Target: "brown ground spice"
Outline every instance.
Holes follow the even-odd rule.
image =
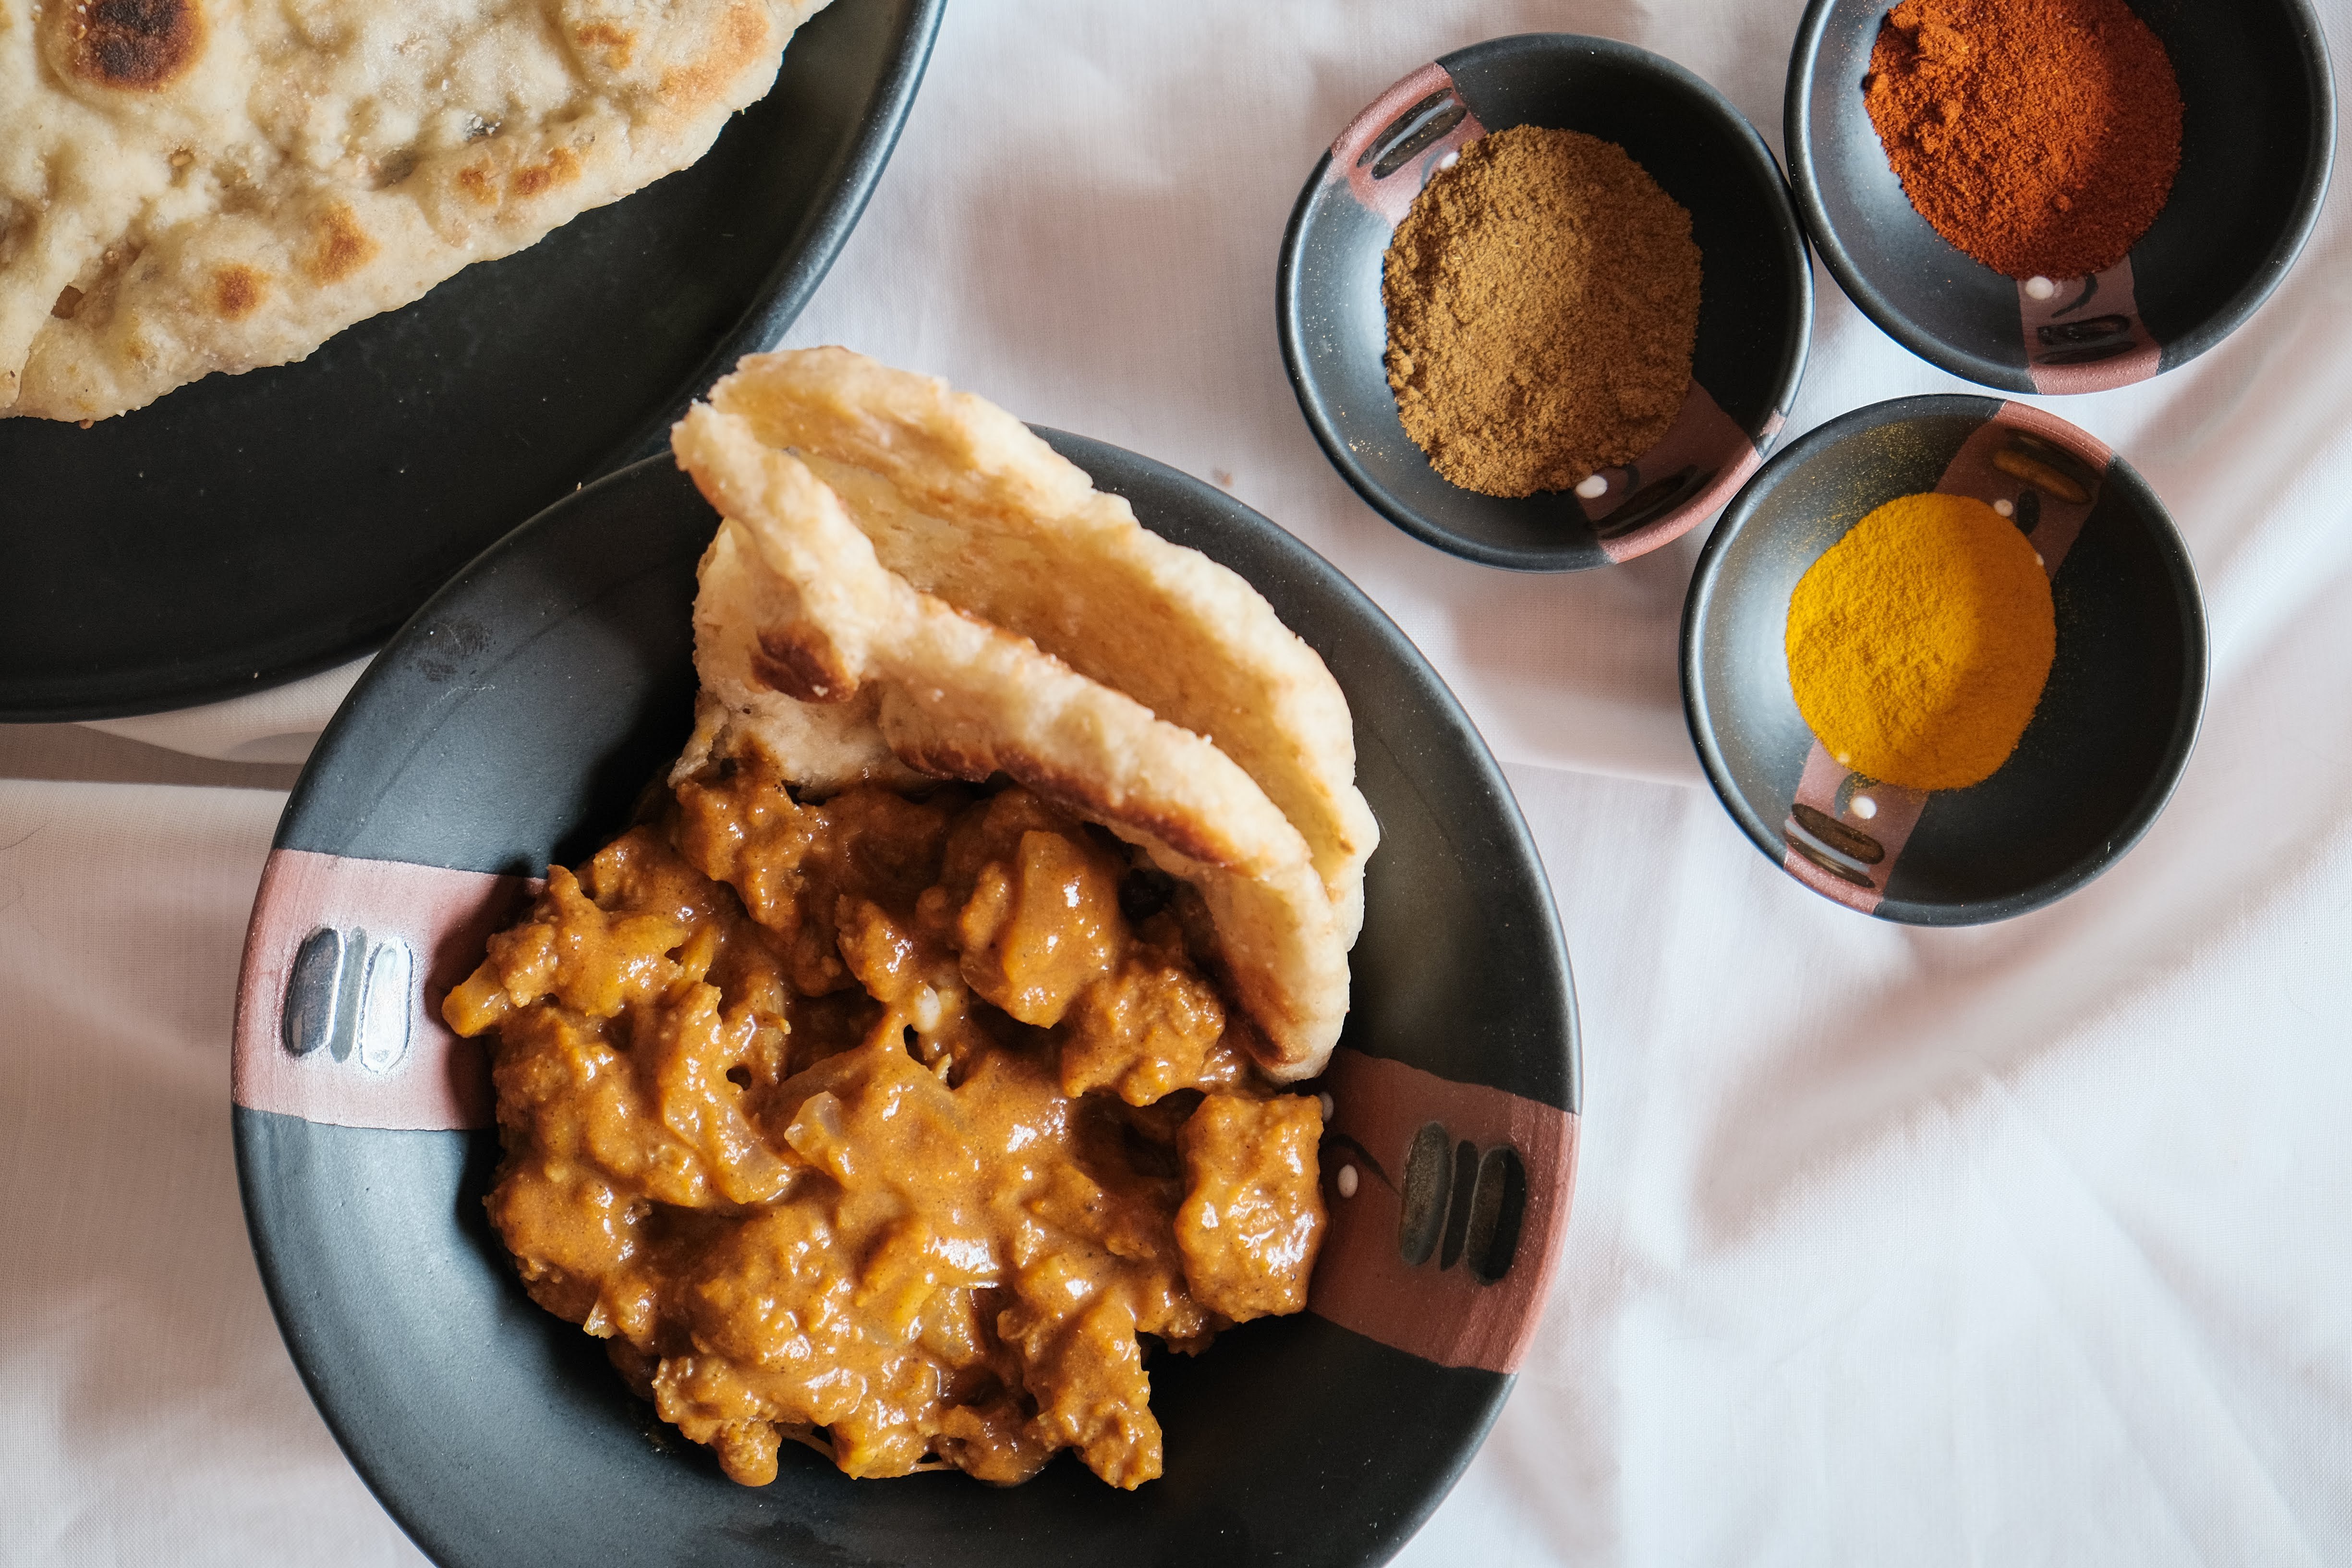
[[[1687,214],[1619,146],[1580,132],[1521,125],[1476,140],[1422,190],[1385,254],[1383,292],[1388,321],[1387,371],[1404,427],[1444,478],[1466,489],[1506,498],[1571,488],[1601,468],[1631,462],[1660,439],[1680,407],[1688,386],[1700,299],[1701,259]]]
[[[2013,278],[2075,279],[2115,266],[2164,207],[2179,163],[2182,107],[2174,73],[2161,42],[2121,0],[1905,0],[1885,18],[1874,47],[1865,102],[1878,135],[1912,205],[1943,237],[1981,263]]]

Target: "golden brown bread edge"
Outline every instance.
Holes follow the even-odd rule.
[[[1213,916],[1233,994],[1264,1036],[1260,1066],[1279,1082],[1319,1073],[1346,1018],[1351,935],[1303,836],[1261,785],[1209,738],[1158,716],[1133,697],[1078,670],[1022,635],[919,587],[886,566],[849,505],[799,457],[766,443],[748,419],[700,404],[672,432],[677,459],[725,520],[702,563],[696,613],[697,662],[703,682],[695,736],[677,765],[680,775],[754,739],[778,757],[796,781],[824,791],[863,780],[898,785],[944,777],[980,780],[1002,773],[1143,850],[1155,866],[1197,888]]]
[[[1208,738],[1257,783],[1304,837],[1351,944],[1360,925],[1363,866],[1378,841],[1378,826],[1354,782],[1353,724],[1344,697],[1321,659],[1237,573],[1143,529],[1124,499],[1097,491],[1089,478],[1004,410],[932,377],[898,370],[838,347],[749,356],[711,389],[711,406],[744,419],[765,445],[794,450],[841,498],[884,566],[950,604],[1023,636],[1076,670],[1134,698],[1160,718]]]

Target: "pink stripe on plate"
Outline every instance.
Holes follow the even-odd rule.
[[[1328,179],[1344,180],[1357,202],[1392,226],[1401,222],[1423,186],[1432,166],[1487,132],[1442,66],[1433,61],[1396,83],[1354,119],[1332,144]],[[1369,155],[1384,132],[1416,103],[1440,94],[1448,94],[1463,111],[1458,121],[1386,175],[1376,177],[1373,172],[1381,158]],[[1443,112],[1443,106],[1433,106],[1432,113]]]
[[[1621,563],[1669,543],[1724,506],[1762,463],[1760,447],[1694,378],[1673,423],[1656,443],[1631,465],[1599,470],[1608,490],[1590,500],[1567,492],[1594,527],[1599,546],[1612,563]],[[1608,531],[1607,520],[1651,486],[1667,483],[1686,473],[1700,487],[1667,514],[1617,535]],[[1784,421],[1775,413],[1761,437],[1768,442]]]
[[[247,934],[234,1030],[232,1095],[236,1105],[333,1125],[391,1130],[459,1130],[489,1126],[494,1111],[486,1054],[479,1042],[459,1039],[440,1019],[441,1001],[480,963],[488,935],[507,923],[541,884],[532,879],[278,848],[267,862]]]
[[[2105,271],[2084,278],[2055,281],[2055,290],[2048,300],[2035,300],[2021,280],[2017,286],[2029,375],[2037,395],[2070,395],[2108,390],[2147,379],[2159,373],[2160,348],[2137,312],[2133,268],[2128,257]]]
[[[1436,1363],[1511,1373],[1519,1368],[1536,1334],[1556,1267],[1572,1195],[1579,1120],[1572,1113],[1488,1086],[1454,1082],[1404,1064],[1340,1047],[1319,1083],[1334,1102],[1320,1156],[1330,1225],[1310,1286],[1309,1310],[1356,1332]],[[1424,1127],[1441,1128],[1449,1181],[1441,1210],[1450,1228],[1457,1206],[1466,1223],[1478,1184],[1451,1183],[1451,1164],[1465,1142],[1481,1161],[1503,1148],[1515,1152],[1525,1171],[1525,1200],[1515,1254],[1507,1268],[1491,1283],[1478,1278],[1467,1255],[1444,1267],[1444,1244],[1417,1265],[1405,1260],[1399,1233],[1412,1147]],[[1341,1196],[1340,1170],[1356,1169],[1353,1194]]]

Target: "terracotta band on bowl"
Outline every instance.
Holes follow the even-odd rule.
[[[1514,1373],[1534,1340],[1556,1268],[1572,1194],[1579,1120],[1573,1113],[1492,1087],[1452,1081],[1398,1061],[1370,1056],[1342,1047],[1318,1083],[1333,1102],[1320,1156],[1330,1226],[1310,1286],[1309,1310],[1354,1331],[1441,1365]],[[1518,1211],[1511,1214],[1514,1160],[1519,1167]],[[1517,1223],[1502,1235],[1497,1221]]]
[[[439,1016],[442,999],[479,963],[485,942],[541,885],[535,879],[279,848],[267,861],[248,930],[235,1023],[232,1095],[236,1105],[334,1125],[386,1130],[465,1130],[492,1125],[493,1109],[486,1054],[479,1042],[458,1039]]]

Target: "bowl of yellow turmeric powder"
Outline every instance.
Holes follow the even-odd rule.
[[[2127,851],[2160,813],[2189,759],[2202,712],[2208,653],[2201,600],[2187,548],[2154,492],[2130,466],[2087,433],[2037,408],[1980,396],[1920,396],[1865,406],[1812,431],[1768,463],[1728,506],[1700,559],[1685,602],[1680,660],[1686,720],[1710,784],[1752,842],[1799,882],[1848,908],[1906,924],[1969,924],[2007,918],[2047,904],[2089,881]]]

